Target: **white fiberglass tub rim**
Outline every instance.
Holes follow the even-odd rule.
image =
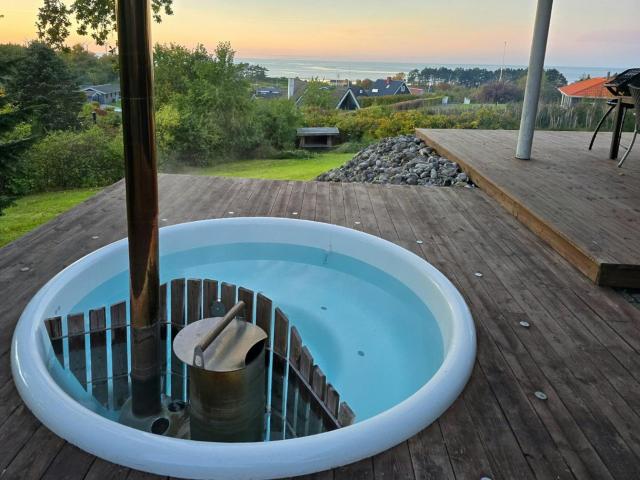
[[[227,226],[233,230],[261,227],[257,238],[235,237],[235,242],[267,242],[263,234],[276,232],[280,243],[299,243],[302,237],[309,241],[304,245],[316,247],[328,237],[333,251],[361,258],[364,251],[383,253],[397,267],[424,272],[425,277],[446,301],[450,317],[445,339],[443,363],[431,379],[405,400],[380,414],[348,427],[312,436],[281,441],[237,444],[188,441],[145,433],[111,421],[87,409],[65,393],[50,375],[45,362],[56,360],[47,357],[51,347],[41,321],[51,315],[50,304],[59,292],[75,277],[100,265],[100,281],[110,277],[122,265],[108,257],[128,251],[126,239],[108,245],[75,262],[54,277],[31,300],[20,318],[13,337],[11,357],[14,380],[23,399],[32,412],[53,432],[84,450],[112,462],[162,475],[203,479],[214,478],[253,479],[300,475],[344,465],[386,450],[419,432],[439,417],[461,393],[471,373],[475,359],[476,339],[472,317],[461,295],[443,274],[418,256],[392,243],[361,232],[338,226],[300,220],[261,217],[208,220],[161,228],[161,247],[162,253],[218,243],[204,235],[187,235],[214,230],[218,239]],[[345,253],[340,247],[351,242],[358,254]],[[403,276],[393,275],[401,281]]]

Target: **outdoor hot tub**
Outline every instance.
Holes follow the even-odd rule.
[[[128,253],[126,240],[113,243],[77,261],[48,282],[29,303],[18,322],[12,344],[12,370],[19,392],[30,409],[53,432],[86,451],[113,462],[157,474],[193,478],[269,478],[298,475],[333,468],[379,453],[409,438],[437,419],[459,395],[470,376],[475,358],[476,344],[473,320],[461,295],[439,271],[417,256],[392,243],[358,231],[332,225],[299,220],[267,218],[238,218],[202,221],[166,227],[160,230],[161,282],[176,278],[218,278],[265,293],[288,315],[332,383],[356,414],[356,424],[312,436],[256,443],[218,443],[184,440],[143,432],[118,423],[112,416],[90,406],[62,381],[57,360],[43,322],[48,318],[112,304],[128,296]]]

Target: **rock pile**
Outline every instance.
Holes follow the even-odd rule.
[[[348,162],[342,166],[317,176],[317,181],[350,182],[362,182],[366,183],[420,185],[431,186],[471,186],[468,176],[460,170],[458,164],[441,157],[430,147],[416,137],[411,135],[387,138],[360,151]]]

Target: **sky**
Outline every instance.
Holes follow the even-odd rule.
[[[418,64],[447,63],[501,64],[505,40],[507,44],[505,62],[509,65],[527,64],[536,4],[536,0],[371,0],[354,2],[339,0],[174,0],[174,15],[153,26],[153,42],[176,43],[192,47],[200,42],[212,50],[219,41],[230,41],[239,58],[283,58],[414,62]],[[636,26],[640,13],[640,0],[555,0],[546,65],[610,67],[640,66],[640,29]],[[35,37],[36,12],[43,0],[0,0],[0,42],[23,43]],[[69,43],[85,43],[90,50],[101,51],[89,38],[73,35]]]

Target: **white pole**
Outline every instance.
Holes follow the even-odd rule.
[[[505,69],[505,59],[506,55],[507,41],[505,41],[504,44],[503,54],[501,67],[500,70],[499,82],[502,82],[504,67]]]
[[[524,100],[516,154],[516,158],[526,160],[531,159],[531,153],[541,86],[544,70],[544,62],[550,23],[553,0],[538,0],[528,71],[527,81]]]

